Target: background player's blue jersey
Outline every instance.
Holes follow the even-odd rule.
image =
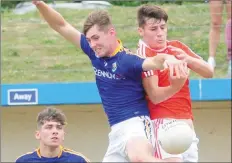
[[[30,163],[35,162],[40,163],[38,162],[51,163],[55,163],[53,162],[62,163],[71,162],[75,163],[79,162],[80,163],[86,163],[90,161],[84,157],[84,156],[79,153],[75,152],[75,151],[63,148],[61,154],[58,156],[53,158],[49,158],[43,157],[39,154],[38,150],[36,150],[33,152],[28,153],[19,157],[16,161],[16,163]]]
[[[141,76],[143,71],[142,66],[144,59],[141,58],[135,55],[128,54],[128,50],[121,45],[121,48],[118,48],[116,52],[117,54],[111,57],[104,57],[100,58],[96,56],[94,51],[90,46],[84,35],[81,35],[81,47],[84,53],[86,53],[90,59],[92,63],[96,78],[96,82],[103,105],[105,112],[107,115],[110,126],[133,117],[145,115],[149,115],[144,89],[142,84],[142,80]]]

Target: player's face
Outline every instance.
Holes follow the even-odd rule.
[[[96,25],[93,26],[93,27],[89,29],[90,30],[86,33],[86,37],[91,47],[94,51],[98,57],[105,57],[109,56],[112,52],[112,42],[115,38],[115,32],[114,28],[111,28],[107,30],[99,30],[98,26]]]
[[[36,138],[41,141],[39,142],[46,146],[51,147],[56,147],[60,146],[63,142],[64,138],[64,126],[57,122],[51,121],[46,121],[36,133]]]
[[[161,49],[166,47],[167,33],[167,26],[166,22],[162,19],[163,20],[158,20],[153,18],[145,20],[147,21],[143,28],[138,28],[139,33],[145,43],[149,45],[151,48],[156,49]]]

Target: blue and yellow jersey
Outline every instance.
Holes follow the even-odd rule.
[[[47,163],[51,162],[55,163],[54,162],[66,163],[65,162],[85,163],[90,162],[86,157],[81,154],[70,149],[65,148],[61,147],[60,146],[61,150],[60,154],[57,157],[49,158],[44,157],[40,155],[40,150],[38,149],[32,152],[29,152],[23,155],[18,158],[17,157],[16,163],[37,162],[47,162]]]
[[[142,73],[143,71],[142,66],[144,59],[132,54],[128,49],[124,48],[121,42],[119,46],[111,57],[105,57],[99,58],[90,46],[85,36],[83,34],[81,37],[81,47],[84,53],[87,54],[91,61],[96,78],[96,82],[102,102],[106,115],[107,115],[110,126],[134,117],[141,116],[148,116],[149,114],[145,97],[145,92],[142,83]]]

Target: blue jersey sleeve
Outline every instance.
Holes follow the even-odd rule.
[[[23,163],[27,161],[22,157],[20,157],[16,159],[15,163]]]
[[[123,68],[126,72],[125,73],[127,76],[137,80],[137,79],[141,79],[141,75],[143,71],[143,70],[142,66],[145,59],[141,58],[136,55],[130,54],[127,54],[123,55],[123,56],[121,60]]]
[[[88,55],[88,56],[91,60],[95,58],[96,56],[95,57],[95,52],[93,50],[90,46],[86,38],[82,33],[81,36],[80,45],[83,52]]]
[[[88,163],[89,161],[86,157],[85,159],[83,155],[83,157],[79,155],[73,155],[70,160],[70,162],[75,162],[84,163]]]

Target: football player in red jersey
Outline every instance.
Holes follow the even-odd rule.
[[[148,71],[143,73],[143,84],[146,91],[150,114],[154,127],[156,139],[156,149],[155,156],[162,159],[173,158],[177,161],[192,162],[198,162],[198,139],[194,130],[192,110],[191,100],[189,86],[189,80],[183,78],[181,79],[170,77],[168,68],[167,70]],[[179,41],[175,40],[171,41],[167,40],[167,29],[168,14],[161,8],[154,5],[144,5],[139,8],[137,13],[138,29],[141,39],[138,44],[137,54],[143,57],[152,57],[164,53],[174,56],[179,59],[182,59],[186,61],[188,68],[205,78],[211,78],[213,75],[213,68],[199,56],[195,53],[186,45]],[[161,125],[171,122],[173,119],[183,121],[188,123],[192,129],[194,134],[194,140],[190,148],[185,153],[177,155],[173,155],[169,154],[162,149],[157,140],[160,135],[160,130]],[[179,71],[175,68],[175,72]]]

